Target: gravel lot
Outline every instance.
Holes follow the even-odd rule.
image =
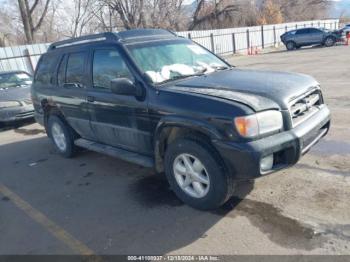
[[[282,51],[258,56],[239,56],[228,59],[231,63],[240,67],[291,71],[309,74],[318,79],[323,88],[325,98],[332,112],[333,120],[330,134],[293,168],[242,185],[236,195],[225,207],[213,212],[201,212],[183,205],[169,189],[166,182],[150,170],[93,152],[83,151],[76,158],[67,160],[58,156],[42,128],[36,124],[25,125],[16,129],[0,131],[0,254],[214,254],[350,254],[350,90],[349,86],[350,72],[350,47],[339,46],[332,48],[311,48],[293,52]]]

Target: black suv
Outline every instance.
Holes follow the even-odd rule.
[[[302,74],[236,69],[198,44],[163,30],[144,29],[94,35],[54,43],[39,61],[32,86],[32,96],[37,121],[43,125],[58,151],[65,157],[71,157],[76,150],[76,146],[107,154],[147,167],[153,167],[159,173],[164,172],[174,192],[183,202],[200,209],[211,209],[220,206],[232,195],[237,181],[254,179],[292,165],[328,132],[330,124],[330,112],[324,103],[319,83],[311,77]]]

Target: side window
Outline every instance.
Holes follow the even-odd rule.
[[[321,31],[317,29],[310,29],[310,33],[317,34],[317,33],[321,33]]]
[[[93,63],[93,84],[94,88],[106,89],[110,89],[110,84],[111,80],[118,78],[128,78],[133,81],[133,77],[127,66],[117,50],[112,49],[110,50],[97,50],[94,52]]]
[[[302,30],[298,30],[296,33],[297,35],[301,35],[309,33],[309,29],[300,29]]]
[[[58,86],[62,86],[65,82],[65,71],[67,59],[67,57],[65,54],[64,56],[61,60],[58,70],[57,75],[57,82]]]
[[[84,69],[86,57],[86,53],[73,53],[68,56],[68,57],[66,73],[66,79],[65,83],[83,84],[84,82]]]
[[[47,54],[42,56],[38,65],[37,71],[36,72],[34,81],[39,84],[48,85],[52,83],[52,80],[54,76],[54,72],[58,61],[58,57],[54,55],[47,55]]]

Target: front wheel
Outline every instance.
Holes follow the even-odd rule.
[[[178,139],[171,144],[166,151],[165,160],[165,172],[170,185],[177,197],[187,204],[195,208],[203,210],[208,210],[217,208],[224,204],[232,194],[233,185],[230,180],[223,166],[210,147],[202,143],[186,139]]]
[[[288,41],[290,42],[287,42],[286,46],[287,50],[291,51],[296,49],[296,44],[292,41]]]

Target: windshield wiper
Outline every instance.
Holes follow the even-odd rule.
[[[219,71],[226,70],[231,68],[232,67],[224,66],[218,66],[213,68],[217,71]]]
[[[188,75],[178,75],[171,78],[163,81],[157,84],[162,84],[173,81],[183,79],[190,77],[200,76],[204,75],[207,70],[207,68],[205,68],[205,69],[197,73]]]

